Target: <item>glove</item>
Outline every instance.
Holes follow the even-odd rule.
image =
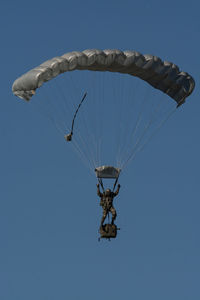
[[[99,184],[95,185],[98,187],[96,188],[99,188]]]
[[[118,184],[118,188],[122,187],[120,186],[122,185]]]

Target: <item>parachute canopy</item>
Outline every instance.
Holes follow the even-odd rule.
[[[99,181],[103,178],[112,178],[117,180],[121,171],[129,164],[165,123],[192,92],[195,85],[193,78],[188,74],[179,70],[178,66],[170,62],[164,61],[154,55],[143,55],[135,51],[99,50],[92,49],[81,52],[75,51],[48,60],[21,76],[13,83],[12,90],[15,95],[29,102],[29,106],[38,109],[54,124],[56,128],[70,143],[81,159],[96,175]],[[33,101],[29,101],[39,87],[49,80],[49,82],[41,88]]]
[[[28,100],[35,94],[36,89],[40,87],[45,82],[50,80],[60,74],[68,71],[79,70],[104,71],[124,73],[141,78],[155,88],[160,90],[168,95],[180,105],[184,102],[186,97],[190,95],[194,89],[195,83],[192,77],[187,73],[180,71],[177,65],[170,62],[163,61],[156,56],[150,55],[143,55],[134,51],[104,50],[93,49],[80,52],[78,51],[67,53],[59,57],[52,58],[18,78],[13,85],[12,90],[15,95],[23,99]]]

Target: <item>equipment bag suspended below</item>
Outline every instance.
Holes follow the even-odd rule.
[[[117,230],[119,230],[115,224],[106,224],[101,227],[100,228],[99,232],[101,236],[101,238],[104,238],[108,239],[112,238],[116,238],[117,234]]]

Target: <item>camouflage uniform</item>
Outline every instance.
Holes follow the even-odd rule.
[[[103,210],[103,215],[101,221],[101,225],[102,227],[108,213],[111,212],[112,216],[112,219],[111,224],[114,224],[114,220],[116,219],[117,214],[115,209],[113,206],[113,198],[118,195],[120,187],[120,185],[118,185],[116,192],[112,192],[111,190],[106,190],[105,192],[101,193],[99,187],[99,185],[97,185],[97,195],[101,198],[100,205],[102,206]]]

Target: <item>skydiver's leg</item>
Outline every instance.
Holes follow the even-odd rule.
[[[110,209],[111,214],[112,212],[112,219],[111,224],[113,225],[115,220],[117,216],[117,214],[115,208],[112,206]]]
[[[107,211],[106,209],[103,209],[103,215],[101,221],[101,227],[102,227],[105,220],[108,212]]]

